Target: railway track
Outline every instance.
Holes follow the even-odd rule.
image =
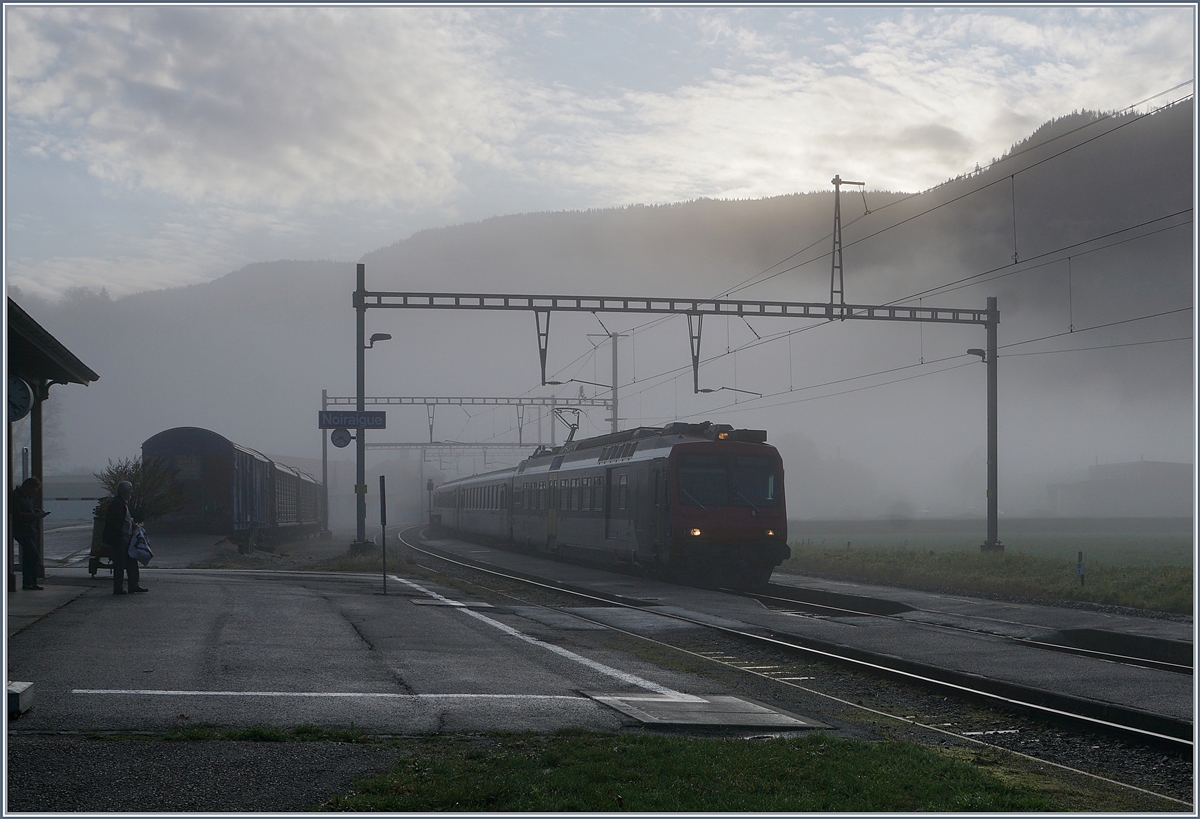
[[[977,703],[1056,725],[1067,724],[1086,735],[1103,735],[1120,743],[1147,746],[1174,757],[1190,759],[1192,751],[1191,726],[1162,718],[1151,728],[1145,727],[1146,714],[1135,715],[1136,726],[1128,723],[1127,715],[1109,712],[1102,716],[1089,713],[1085,703],[1059,701],[1047,704],[1045,696],[1028,696],[1028,692],[997,691],[995,687],[945,679],[892,657],[866,656],[859,652],[836,651],[827,646],[815,646],[793,637],[766,635],[692,618],[680,613],[654,610],[655,615],[680,621],[728,639],[732,645],[795,656],[849,668],[861,673],[904,681],[949,698]],[[737,651],[698,651],[615,627],[609,623],[572,611],[572,616],[639,639],[653,642],[759,679],[837,701],[842,705],[928,732],[1003,751],[1188,806],[1189,801],[1021,751],[995,741],[1017,730],[952,731],[941,725],[924,723],[911,715],[884,710],[823,692],[804,684],[808,676],[789,676],[758,660],[735,656]],[[560,582],[500,569],[475,560],[445,554],[414,537],[422,527],[412,527],[396,533],[401,543],[414,554],[437,561],[437,565],[455,567],[530,589],[587,603],[646,611],[655,603],[566,586]],[[892,617],[896,616],[861,610],[870,606],[832,606],[798,599],[787,588],[771,587],[769,594],[746,594],[767,605],[801,606],[858,615]],[[1112,661],[1148,665],[1143,658],[1075,650],[1070,652],[1103,657]],[[1177,663],[1167,663],[1169,672],[1190,673]],[[1054,651],[1070,647],[1053,646]]]
[[[871,617],[904,622],[898,613],[879,612],[881,602],[885,604],[882,608],[912,610],[901,604],[885,605],[889,602],[843,595],[837,596],[840,605],[815,601],[814,596],[832,597],[826,593],[814,593],[771,584],[768,593],[759,593],[722,589],[722,591],[755,599],[770,607],[786,611],[793,609],[810,612]],[[1121,653],[1013,636],[988,631],[982,632],[1028,647],[1089,657],[1117,663],[1189,675],[1194,675],[1189,656],[1186,663],[1130,653]],[[980,629],[943,623],[921,623],[927,627],[948,631],[973,632],[979,633]],[[1180,654],[1172,646],[1160,647],[1161,642],[1150,646],[1151,650],[1157,649],[1160,654]],[[978,618],[1008,625],[1014,624],[992,618]],[[855,600],[864,601],[859,605],[855,605]]]

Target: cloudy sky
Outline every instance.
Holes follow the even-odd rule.
[[[827,189],[833,172],[880,189],[918,191],[991,160],[1046,120],[1079,109],[1120,109],[1193,79],[1195,21],[1192,7],[889,7],[340,8],[6,5],[6,280],[25,291],[53,297],[74,286],[105,287],[114,295],[210,280],[252,262],[280,259],[352,260],[419,230],[510,213],[680,201],[697,197],[746,198]]]

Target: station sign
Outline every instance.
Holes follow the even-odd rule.
[[[386,429],[385,411],[342,411],[319,411],[319,429]]]

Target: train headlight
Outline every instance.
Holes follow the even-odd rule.
[[[775,531],[772,529],[767,529],[765,533],[767,537],[772,537],[775,535]]]
[[[690,530],[690,534],[695,537],[701,536],[701,530],[698,528],[693,528]]]

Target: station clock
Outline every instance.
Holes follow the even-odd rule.
[[[29,384],[19,377],[10,374],[8,378],[8,422],[14,422],[19,421],[28,415],[32,408],[35,399],[32,389]]]

